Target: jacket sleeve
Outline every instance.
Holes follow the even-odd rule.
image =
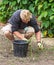
[[[35,33],[38,33],[36,32],[40,31],[39,27],[36,20],[35,16],[32,16],[31,21],[31,26],[35,29]]]
[[[8,21],[12,26],[11,30],[12,28],[12,34],[13,32],[18,30],[18,26],[19,24],[18,23],[19,21],[15,16],[14,14]]]

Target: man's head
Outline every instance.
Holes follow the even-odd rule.
[[[21,11],[20,16],[22,20],[24,23],[28,23],[32,17],[32,15],[30,11],[25,9]]]

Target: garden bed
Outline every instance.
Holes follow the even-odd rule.
[[[31,46],[29,50],[28,56],[24,58],[15,57],[13,54],[13,47],[12,42],[7,39],[3,34],[1,31],[1,29],[0,32],[1,33],[0,36],[0,65],[32,65],[30,64],[35,65],[47,65],[45,64],[50,65],[54,65],[54,38],[42,38],[43,41],[44,39],[45,44],[44,42],[45,46],[45,49],[43,50],[39,50],[38,51],[36,42],[35,37],[32,37],[32,42],[31,40],[30,46]],[[2,27],[0,26],[0,30]]]

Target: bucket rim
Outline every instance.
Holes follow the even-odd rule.
[[[14,39],[13,44],[29,44],[30,43],[25,40],[15,40]],[[17,43],[17,42],[18,42],[19,43]]]

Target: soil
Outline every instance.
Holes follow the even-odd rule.
[[[43,43],[44,45],[44,49],[43,50],[39,50],[37,46],[36,41],[34,36],[30,39],[32,39],[30,44],[29,45],[27,57],[22,57],[24,58],[20,57],[15,57],[13,53],[13,46],[12,42],[7,39],[3,34],[1,30],[2,26],[0,26],[0,65],[54,65],[54,38],[43,38],[41,39],[45,42]]]

